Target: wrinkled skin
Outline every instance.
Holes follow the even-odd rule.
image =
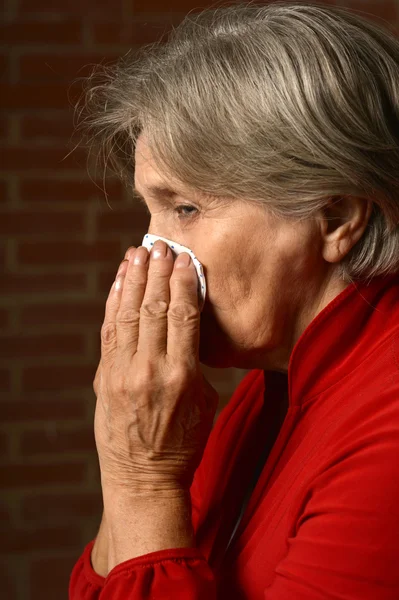
[[[205,198],[197,194],[182,193],[175,181],[165,180],[155,165],[143,134],[136,145],[135,170],[136,187],[143,195],[151,215],[150,233],[173,240],[191,249],[204,266],[208,292],[203,312],[198,314],[197,279],[194,267],[176,271],[171,254],[165,261],[150,261],[149,265],[133,266],[134,247],[128,249],[129,265],[120,290],[112,289],[108,298],[102,334],[101,359],[94,383],[96,397],[95,434],[100,463],[103,489],[121,486],[130,491],[155,490],[174,491],[189,486],[204,449],[217,407],[217,393],[201,374],[199,362],[214,367],[257,368],[287,372],[290,353],[309,322],[348,285],[336,276],[336,266],[363,234],[371,213],[372,203],[356,197],[344,198],[313,218],[299,222],[277,219],[261,207],[242,201]],[[168,185],[175,194],[159,199],[150,192],[153,185]],[[195,209],[183,215],[178,207],[189,205]],[[139,248],[136,253],[148,254],[146,248]]]
[[[149,265],[135,265],[132,259],[122,265],[121,288],[117,291],[114,284],[107,301],[105,317],[101,332],[101,361],[95,377],[94,388],[97,398],[95,417],[95,437],[100,464],[103,489],[122,489],[134,494],[144,494],[152,491],[165,494],[189,488],[195,471],[201,459],[217,408],[218,395],[202,374],[198,357],[199,329],[199,312],[197,294],[197,276],[193,265],[180,269],[174,268],[173,259],[169,249],[168,258],[159,260],[150,259]],[[149,254],[144,247],[130,256]]]

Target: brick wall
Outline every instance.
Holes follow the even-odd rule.
[[[1,273],[0,324],[1,332],[0,363],[1,422],[0,429],[0,510],[1,544],[0,585],[6,600],[51,600],[65,598],[70,571],[83,546],[96,534],[101,510],[98,468],[92,428],[95,399],[92,384],[99,357],[99,332],[103,318],[105,301],[119,263],[129,245],[139,245],[149,223],[141,208],[131,203],[116,179],[107,183],[108,207],[103,192],[88,178],[85,155],[80,150],[69,154],[72,129],[72,103],[79,88],[73,80],[88,73],[88,64],[112,59],[141,44],[151,42],[177,24],[185,13],[211,4],[185,0],[4,0],[5,10],[0,36],[4,44],[0,51],[1,94],[0,141],[0,257]],[[220,392],[222,407],[246,371],[231,369],[220,371],[204,367],[204,371]],[[398,1],[351,2],[355,6],[395,23]]]

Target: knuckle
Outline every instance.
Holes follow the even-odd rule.
[[[107,374],[107,385],[108,389],[112,391],[112,395],[117,398],[123,398],[129,390],[130,386],[130,378],[120,362],[115,361],[111,368],[109,370]]]
[[[104,322],[101,328],[101,341],[104,346],[106,346],[112,344],[116,338],[116,328],[115,323],[111,322]]]
[[[143,392],[144,390],[148,390],[154,382],[155,373],[155,369],[152,369],[150,364],[149,364],[140,371],[134,379],[133,384],[135,391],[139,392]]]
[[[125,308],[119,310],[117,317],[117,324],[120,325],[126,324],[133,325],[138,323],[140,319],[140,312],[133,308]]]
[[[181,302],[179,303],[174,303],[169,306],[169,310],[168,317],[172,320],[184,325],[185,324],[193,322],[197,322],[199,313],[196,307],[186,302]]]
[[[191,375],[189,371],[182,367],[180,368],[175,368],[168,378],[168,386],[174,389],[184,388],[187,387],[191,380]]]
[[[141,288],[146,286],[147,282],[147,278],[145,273],[140,270],[138,270],[140,271],[134,270],[126,274],[125,281],[125,286],[129,286],[135,288],[139,287]]]
[[[154,299],[155,300],[150,300],[143,302],[140,311],[140,315],[143,317],[152,318],[157,317],[161,317],[165,316],[168,312],[169,305],[166,301]]]
[[[123,398],[127,395],[129,391],[129,387],[125,377],[121,376],[116,378],[112,378],[109,384],[112,390],[112,395],[119,399]]]
[[[145,399],[151,392],[155,383],[154,379],[155,377],[155,369],[153,370],[150,368],[145,368],[138,373],[135,377],[131,379],[130,384],[130,392],[135,399],[136,403],[139,403]]]

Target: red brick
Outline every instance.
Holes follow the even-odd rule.
[[[161,40],[164,42],[167,40],[167,33],[172,30],[172,23],[168,23],[164,21],[157,22],[140,22],[127,21],[123,22],[105,22],[93,23],[93,36],[95,44],[126,44],[130,46],[146,44]]]
[[[69,16],[74,14],[88,16],[92,18],[103,15],[109,15],[114,18],[122,15],[122,0],[114,0],[111,2],[108,0],[85,0],[85,3],[80,0],[35,0],[34,4],[31,0],[20,0],[19,5],[19,14],[31,14],[37,17],[37,13],[46,13],[59,15],[66,14]]]
[[[33,234],[37,235],[39,233],[43,235],[49,234],[51,235],[63,233],[68,234],[74,234],[83,233],[85,229],[85,215],[81,212],[24,212],[20,211],[8,212],[4,211],[0,213],[0,235],[20,235]]]
[[[0,371],[0,391],[4,391],[6,392],[10,390],[11,381],[10,376],[10,372],[9,370],[5,368],[1,368]]]
[[[105,299],[100,302],[88,302],[80,303],[76,302],[64,303],[29,304],[22,308],[20,315],[20,323],[25,326],[30,325],[39,326],[63,324],[64,325],[87,325],[98,324],[102,322],[104,318],[105,308]]]
[[[95,184],[89,180],[77,181],[64,181],[53,179],[26,179],[21,182],[20,197],[23,202],[74,202],[83,203],[93,198],[97,198],[106,206],[106,194],[111,207],[113,202],[120,202],[123,198],[123,187],[120,181],[116,180],[111,180],[105,183],[105,193],[103,183]]]
[[[82,148],[78,148],[71,153],[67,146],[67,141],[64,146],[58,147],[21,147],[9,146],[0,148],[0,163],[4,170],[13,172],[25,173],[31,170],[42,170],[46,173],[57,171],[63,171],[72,169],[81,170],[87,177],[87,154]]]
[[[17,463],[5,465],[0,465],[0,489],[6,489],[43,486],[50,485],[55,486],[59,484],[82,484],[85,479],[86,473],[86,463],[74,461],[76,462],[45,464],[41,464],[29,465]]]
[[[48,421],[59,420],[63,421],[72,420],[80,420],[85,418],[86,408],[86,402],[81,399],[69,399],[67,400],[56,398],[52,401],[47,401],[38,399],[15,401],[7,401],[1,403],[1,413],[3,422],[17,422]]]
[[[95,44],[117,44],[121,45],[123,44],[130,45],[133,43],[137,43],[134,37],[135,24],[132,21],[124,22],[115,22],[93,23],[92,26],[92,35]]]
[[[4,116],[0,116],[0,138],[3,142],[8,139],[9,133],[9,123],[8,119]]]
[[[159,12],[160,13],[165,13],[172,12],[185,14],[190,11],[192,13],[199,12],[206,8],[206,3],[201,7],[198,6],[198,0],[169,0],[166,4],[164,0],[151,0],[150,4],[148,0],[134,0],[134,11],[136,14],[141,13],[146,13],[151,14]]]
[[[5,204],[9,200],[8,193],[8,186],[7,181],[3,180],[0,180],[0,204]]]
[[[87,281],[86,274],[82,273],[60,273],[38,274],[31,275],[14,273],[0,274],[0,288],[3,294],[29,294],[36,293],[43,294],[49,292],[85,292]]]
[[[26,116],[22,118],[20,127],[21,133],[21,137],[26,140],[35,141],[59,140],[64,143],[69,139],[74,130],[72,117],[67,111],[57,111],[60,113],[42,116]]]
[[[395,0],[384,0],[382,3],[381,0],[351,0],[349,4],[350,9],[355,11],[361,17],[371,20],[375,20],[384,26],[384,22],[380,19],[386,20],[390,24],[397,19],[399,15],[398,6]],[[335,0],[335,4],[343,6],[347,9],[348,5],[347,0]]]
[[[0,329],[6,329],[8,325],[9,321],[9,313],[7,309],[0,309]]]
[[[112,242],[98,242],[94,244],[88,244],[81,242],[73,241],[75,242],[46,242],[20,243],[18,250],[18,260],[23,265],[45,265],[97,263],[110,263],[115,264],[116,272],[119,264],[122,260],[120,243],[118,241]]]
[[[32,494],[23,498],[22,509],[22,518],[27,522],[32,521],[39,522],[49,520],[58,521],[63,521],[67,519],[81,519],[87,517],[91,517],[95,514],[100,512],[102,508],[102,501],[100,493],[73,493],[53,494]]]
[[[84,55],[70,54],[62,54],[31,54],[21,57],[20,62],[20,75],[21,81],[27,82],[50,81],[54,82],[69,81],[76,77],[84,77],[90,75],[97,64],[110,64],[120,57],[119,53],[111,55],[97,54],[88,54]]]
[[[68,87],[68,85],[56,83],[40,83],[0,84],[0,109],[5,110],[31,110],[36,109],[40,110],[53,109],[63,109],[67,108],[76,101],[79,90],[77,85],[75,94],[73,87]]]
[[[34,530],[22,529],[13,529],[12,535],[2,536],[1,552],[7,554],[46,550],[57,550],[60,548],[73,548],[80,543],[81,532],[79,527],[70,524],[66,527],[49,527],[35,528]]]
[[[0,54],[0,82],[4,83],[8,82],[10,77],[9,68],[9,57],[5,54]]]
[[[111,211],[109,210],[105,213],[99,214],[97,218],[97,227],[99,233],[129,233],[132,237],[132,245],[138,246],[141,242],[144,234],[148,229],[150,221],[150,217],[141,206],[137,204],[133,209],[133,207],[129,210]]]
[[[35,357],[56,356],[69,356],[67,355],[77,356],[83,354],[85,349],[85,340],[83,334],[51,334],[31,335],[29,336],[20,334],[11,336],[0,336],[0,359],[9,359]]]
[[[11,527],[12,521],[12,516],[9,505],[3,500],[0,500],[0,526],[2,529],[6,529]]]
[[[9,446],[8,435],[4,432],[0,432],[0,456],[3,458],[8,455],[8,450]]]
[[[9,566],[9,560],[7,557],[6,560],[0,561],[0,577],[2,589],[2,596],[8,600],[17,600],[17,584],[16,579],[13,574]]]
[[[52,600],[65,598],[68,590],[70,576],[74,565],[83,549],[78,543],[74,553],[70,557],[56,558],[44,558],[33,560],[30,567],[30,600]]]
[[[42,21],[27,21],[9,22],[0,25],[0,37],[4,44],[41,44],[45,45],[52,44],[79,44],[81,41],[81,26],[78,20],[58,21],[53,21],[48,22]]]
[[[66,366],[55,365],[40,367],[26,367],[23,372],[23,387],[24,391],[55,390],[91,387],[94,379],[96,370],[95,366],[89,366],[77,364],[76,365]]]
[[[57,431],[50,435],[44,430],[25,431],[22,436],[20,449],[23,456],[33,456],[43,454],[60,454],[69,452],[96,451],[93,428],[93,426],[76,429],[72,431]]]

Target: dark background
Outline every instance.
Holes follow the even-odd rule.
[[[70,154],[73,129],[73,104],[80,90],[75,78],[89,74],[90,64],[111,61],[120,55],[163,36],[191,10],[195,12],[217,3],[184,0],[3,0],[0,59],[0,149],[0,292],[0,409],[2,418],[0,428],[0,537],[1,541],[0,594],[6,600],[56,600],[67,598],[68,576],[84,545],[96,535],[101,513],[99,474],[93,434],[94,395],[92,384],[100,355],[99,333],[104,315],[105,301],[120,261],[129,245],[139,246],[150,220],[138,203],[134,202],[115,179],[107,180],[108,208],[104,194],[89,177],[85,154],[81,149]],[[203,367],[203,371],[220,393],[221,409],[246,372],[238,369],[217,370]],[[399,24],[399,0],[342,2],[335,3],[353,7],[383,18],[390,24]],[[102,188],[101,174],[97,172],[97,184]]]

